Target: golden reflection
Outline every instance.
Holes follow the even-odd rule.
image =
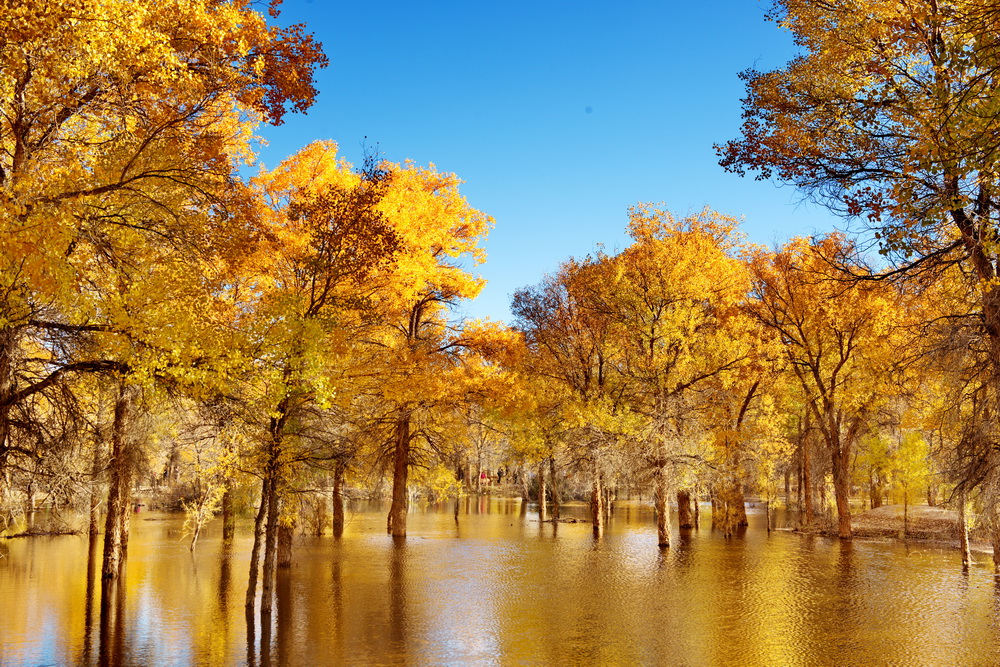
[[[251,539],[241,533],[227,550],[210,525],[194,559],[175,535],[180,519],[136,523],[125,577],[118,582],[99,582],[100,542],[75,537],[6,541],[0,546],[0,598],[10,610],[0,627],[0,664],[177,664],[181,665],[426,664],[865,664],[875,650],[883,662],[903,664],[1000,664],[1000,583],[983,561],[963,576],[957,552],[914,543],[839,540],[777,531],[768,536],[758,513],[743,538],[729,539],[706,530],[674,532],[671,549],[658,550],[650,505],[622,501],[602,540],[594,541],[589,523],[542,524],[517,500],[460,501],[474,513],[460,518],[461,533],[457,535],[451,503],[411,515],[410,537],[395,541],[383,535],[384,515],[378,505],[356,513],[346,537],[298,537],[293,568],[278,574],[275,611],[272,618],[240,620]],[[587,505],[567,503],[563,517],[587,520]]]

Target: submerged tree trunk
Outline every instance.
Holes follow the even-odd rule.
[[[291,565],[292,559],[293,538],[294,536],[295,524],[294,519],[288,517],[284,517],[279,521],[277,537],[277,564],[278,568],[288,569]]]
[[[545,469],[544,462],[540,462],[538,469],[538,491],[539,521],[547,521],[547,509]]]
[[[970,554],[968,530],[968,524],[966,514],[966,502],[964,489],[958,495],[959,508],[958,512],[959,516],[959,533],[962,563],[963,569],[968,569],[970,562]]]
[[[668,496],[667,477],[667,473],[666,466],[662,466],[655,474],[656,478],[655,482],[654,501],[657,523],[657,532],[658,546],[662,548],[670,547],[670,532]]]
[[[551,487],[552,501],[553,506],[552,509],[553,520],[558,521],[560,517],[560,511],[561,499],[558,486],[555,468],[554,457],[550,456],[548,460],[549,462],[549,474]]]
[[[402,413],[397,419],[395,429],[393,483],[392,501],[387,522],[387,530],[389,534],[398,537],[406,537],[406,525],[408,510],[408,474],[410,459],[410,418],[408,414]]]
[[[693,508],[694,528],[698,529],[700,525],[700,506],[699,497],[698,486],[696,485],[693,492]]]
[[[332,529],[334,537],[340,538],[343,534],[345,523],[343,487],[343,481],[346,465],[343,461],[338,461],[335,466],[334,473],[332,497]]]
[[[263,481],[259,508],[255,518],[254,529],[254,540],[251,553],[248,584],[245,606],[248,612],[253,612],[260,561],[260,555],[264,534],[265,522],[270,494],[270,488],[271,478],[266,475]]]
[[[681,529],[690,529],[694,527],[694,520],[692,514],[690,492],[685,489],[677,491],[678,517],[678,527]]]
[[[102,476],[103,466],[102,438],[98,438],[94,449],[91,473],[91,480],[89,499],[89,513],[88,534],[93,536],[99,534],[101,485],[100,481]]]
[[[270,487],[268,502],[263,561],[261,614],[270,614],[272,607],[277,545],[278,520],[280,509],[280,480],[277,476],[277,472],[272,464],[272,470],[268,473],[273,477]]]
[[[851,519],[851,514],[849,505],[850,477],[849,467],[850,463],[847,448],[843,447],[833,450],[832,455],[832,461],[835,495],[838,519],[838,536],[843,539],[848,539],[852,538]]]
[[[112,428],[111,457],[109,472],[109,485],[102,566],[102,578],[107,579],[116,578],[120,573],[126,555],[132,502],[132,476],[135,454],[135,434],[131,432],[133,404],[137,389],[120,381],[115,405]]]
[[[745,503],[742,484],[737,481],[724,481],[717,491],[718,519],[718,526],[727,537],[733,535],[736,529],[747,525]]]
[[[803,437],[802,458],[803,516],[804,524],[808,526],[812,524],[814,520],[813,493],[813,484],[811,470],[811,462],[809,442],[808,437]]]
[[[591,498],[591,514],[594,537],[600,537],[603,533],[605,517],[602,481],[601,472],[596,454],[593,461],[593,476]]]
[[[225,490],[222,497],[223,538],[224,543],[229,544],[233,541],[235,534],[235,511],[233,498],[234,492],[233,484],[231,480],[226,480],[225,485]]]

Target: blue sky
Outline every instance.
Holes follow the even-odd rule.
[[[568,257],[586,255],[602,242],[609,251],[626,246],[627,207],[638,202],[659,202],[681,215],[708,207],[744,219],[743,228],[753,242],[771,245],[792,236],[830,230],[838,222],[823,209],[804,203],[793,189],[724,173],[711,146],[738,136],[743,88],[737,73],[747,68],[770,69],[784,64],[795,52],[789,35],[764,18],[770,3],[756,0],[726,0],[706,3],[553,1],[463,2],[325,2],[321,0],[285,0],[279,23],[303,22],[323,43],[331,65],[318,74],[319,97],[307,115],[290,115],[283,126],[263,129],[262,161],[270,167],[312,140],[334,139],[346,159],[360,164],[365,141],[393,161],[409,159],[460,175],[463,193],[473,206],[494,216],[497,222],[487,242],[488,261],[475,269],[489,281],[481,296],[460,309],[462,315],[508,320],[510,295],[516,288],[534,283]]]

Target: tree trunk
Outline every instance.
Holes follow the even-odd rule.
[[[394,469],[392,501],[388,517],[387,526],[388,533],[396,537],[405,537],[408,508],[408,472],[410,460],[410,418],[408,414],[402,413],[396,420],[394,451]]]
[[[694,525],[691,509],[691,503],[690,492],[687,490],[679,490],[677,493],[678,515],[678,527],[681,529],[691,529]]]
[[[101,437],[95,443],[95,449],[93,455],[89,504],[89,514],[88,535],[99,535],[101,479],[103,464]]]
[[[132,485],[132,472],[134,465],[135,434],[131,432],[133,402],[137,389],[120,382],[114,410],[112,429],[112,448],[109,472],[109,485],[102,566],[102,579],[116,578],[120,574],[126,554],[131,511]]]
[[[280,509],[280,481],[272,463],[269,473],[273,478],[270,487],[265,535],[262,586],[261,614],[270,615],[272,608],[272,604],[276,558],[276,550],[278,526],[278,520]]]
[[[540,462],[538,469],[538,491],[539,521],[547,521],[547,507],[546,490],[545,467],[544,462]]]
[[[838,536],[843,539],[848,539],[852,538],[851,521],[851,514],[849,504],[850,481],[849,458],[849,452],[845,446],[834,450],[831,457],[832,461],[836,504],[838,517]]]
[[[295,522],[285,517],[279,523],[277,537],[277,567],[285,569],[290,568],[292,560],[292,553]]]
[[[235,535],[235,511],[233,505],[233,496],[234,490],[231,480],[225,482],[225,490],[223,494],[222,501],[223,535],[223,540],[225,544],[231,544]]]
[[[804,436],[802,446],[802,486],[803,500],[802,504],[804,523],[807,527],[814,522],[813,492],[813,486],[811,470],[811,462],[809,442],[808,438]]]
[[[332,529],[334,537],[340,538],[343,534],[345,523],[343,487],[343,481],[346,465],[344,462],[338,460],[335,466],[334,473],[332,500],[332,510],[333,514],[332,523]]]
[[[600,537],[603,533],[605,517],[603,492],[601,474],[598,461],[595,454],[593,464],[593,476],[591,498],[591,512],[593,532],[595,537]]]
[[[700,504],[699,499],[698,486],[696,485],[693,492],[694,528],[699,528],[700,524]]]
[[[256,594],[256,588],[259,569],[261,548],[264,536],[265,522],[270,495],[271,478],[266,475],[263,481],[259,508],[255,518],[254,529],[254,540],[251,553],[248,584],[245,605],[248,613],[252,613]]]
[[[800,522],[801,524],[801,515],[803,508],[803,462],[802,455],[803,453],[802,438],[800,438],[798,450],[798,457],[796,469],[796,493],[797,497],[796,502],[796,509],[799,514]]]
[[[662,466],[656,473],[654,497],[654,504],[656,513],[658,546],[662,548],[670,547],[670,530],[667,480],[667,473],[666,466]]]
[[[558,521],[560,517],[560,511],[561,499],[558,486],[555,468],[554,457],[549,456],[549,473],[553,506],[552,510],[553,520]]]
[[[964,491],[960,491],[958,498],[959,502],[959,531],[962,565],[963,569],[968,569],[970,562],[970,553],[968,531],[968,524],[966,514],[966,501]]]
[[[747,527],[749,524],[746,509],[746,501],[742,482],[737,481],[733,485],[731,498],[733,504],[732,509],[736,527]]]

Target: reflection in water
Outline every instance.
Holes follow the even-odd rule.
[[[92,644],[93,616],[96,581],[96,575],[101,541],[98,535],[90,533],[88,541],[88,548],[86,582],[84,629],[84,635],[82,655],[78,662],[82,664],[89,663],[92,659]]]
[[[393,652],[404,655],[406,646],[406,553],[407,545],[406,538],[393,536],[390,551],[390,559],[388,573],[389,616],[389,632]]]
[[[563,516],[583,523],[539,523],[535,507],[503,499],[462,499],[459,534],[454,521],[454,505],[429,506],[411,514],[408,539],[396,541],[384,534],[384,508],[357,506],[342,538],[299,536],[292,569],[278,573],[274,617],[242,619],[251,538],[241,534],[225,549],[220,524],[208,526],[194,558],[175,535],[184,519],[160,514],[135,523],[125,579],[100,586],[100,543],[73,537],[4,541],[0,569],[0,600],[23,613],[6,615],[0,627],[0,664],[213,665],[388,664],[869,664],[875,654],[880,662],[902,664],[1000,664],[1000,585],[981,553],[963,577],[959,553],[914,542],[908,549],[895,541],[838,540],[765,530],[763,512],[750,514],[751,526],[742,538],[728,539],[707,530],[675,532],[671,549],[658,550],[651,506],[622,500],[601,541],[593,540],[585,504],[564,504]]]
[[[99,652],[98,663],[103,667],[116,667],[123,664],[123,653],[125,629],[125,614],[126,576],[124,567],[118,577],[101,580],[101,595],[99,633]]]

